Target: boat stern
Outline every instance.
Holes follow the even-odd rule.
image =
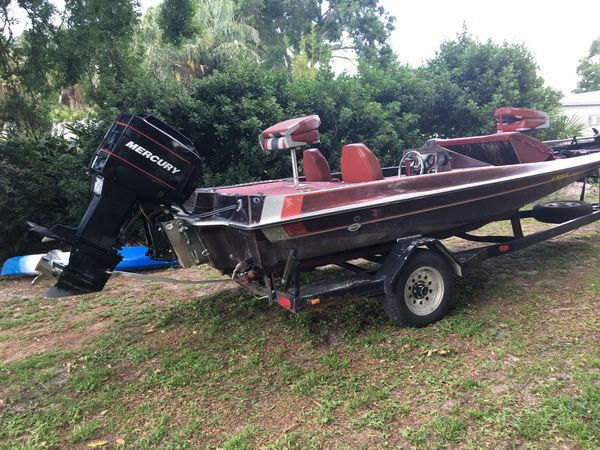
[[[137,115],[121,114],[112,125],[94,155],[89,168],[92,178],[91,188],[93,196],[83,217],[76,228],[59,225],[47,228],[31,223],[30,230],[42,236],[45,241],[54,240],[71,246],[71,256],[67,265],[48,254],[40,268],[44,273],[58,276],[57,284],[45,294],[49,297],[60,297],[98,291],[102,290],[112,271],[122,258],[117,252],[134,223],[142,219],[152,256],[158,259],[173,258],[170,244],[161,227],[161,223],[172,218],[170,206],[182,204],[195,188],[201,173],[201,160],[191,141],[178,132],[154,117],[146,114]]]

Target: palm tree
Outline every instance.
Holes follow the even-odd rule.
[[[258,32],[253,28],[237,20],[235,16],[234,5],[231,0],[201,0],[198,5],[194,20],[199,31],[196,35],[183,41],[180,45],[160,43],[160,33],[156,32],[158,28],[155,12],[149,12],[150,16],[144,20],[143,27],[145,27],[144,36],[153,38],[151,43],[146,45],[146,60],[149,67],[159,76],[175,76],[178,80],[188,82],[202,78],[215,69],[223,68],[231,61],[237,58],[246,58],[259,59],[258,48],[259,39]]]

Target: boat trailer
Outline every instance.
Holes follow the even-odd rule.
[[[512,236],[473,235],[464,230],[473,230],[472,224],[462,229],[449,230],[444,236],[428,236],[418,235],[400,238],[393,243],[339,253],[334,260],[300,260],[295,251],[291,251],[284,267],[277,271],[259,271],[250,264],[238,264],[230,278],[203,280],[181,280],[153,275],[113,271],[107,273],[153,281],[182,284],[198,284],[235,282],[247,290],[294,313],[343,302],[362,296],[382,296],[382,302],[387,315],[398,325],[425,326],[444,318],[450,307],[454,276],[462,277],[487,259],[515,252],[600,220],[600,192],[599,202],[591,204],[581,201],[558,201],[539,204],[528,210],[520,210],[511,216],[500,218],[496,221],[511,220]],[[336,265],[352,273],[343,277],[336,272],[319,281],[305,282],[303,275],[312,269]],[[474,248],[454,252],[443,244],[442,238],[457,237],[467,241],[487,244]],[[64,269],[60,262],[48,258],[49,254],[38,263],[37,270],[48,277]],[[553,227],[525,235],[520,221],[531,217],[544,223],[555,223]],[[583,180],[580,199],[585,195],[586,180]],[[362,265],[355,264],[360,258],[371,263]]]
[[[399,325],[424,326],[441,319],[447,312],[451,303],[452,275],[462,276],[475,268],[484,260],[518,251],[600,220],[600,202],[587,205],[592,211],[578,217],[564,221],[550,228],[524,235],[521,224],[522,219],[535,217],[535,209],[519,211],[510,218],[513,236],[481,236],[458,232],[452,235],[469,241],[489,244],[479,247],[453,252],[445,246],[440,239],[420,235],[399,239],[387,250],[359,258],[376,263],[374,268],[363,267],[346,260],[333,264],[351,272],[348,276],[333,275],[325,280],[303,283],[302,276],[306,262],[297,259],[292,250],[281,277],[275,277],[273,273],[256,274],[252,270],[235,277],[236,282],[246,289],[294,313],[345,301],[361,296],[383,296],[383,306],[392,320]],[[318,267],[318,263],[313,263],[311,268]],[[580,202],[561,202],[571,204]]]

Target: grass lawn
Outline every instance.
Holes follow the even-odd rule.
[[[32,286],[30,280],[0,279],[0,449],[27,448],[222,448],[226,449],[387,448],[600,448],[600,222],[528,249],[484,262],[480,268],[457,282],[452,313],[435,325],[420,329],[395,327],[385,316],[377,298],[367,298],[295,316],[233,286],[196,287],[151,283],[115,277],[101,293],[66,299],[43,299],[41,295],[50,283]],[[206,266],[167,272],[175,278],[198,279],[219,275]],[[489,225],[485,231],[495,234],[509,229],[507,223]],[[525,232],[544,226],[527,219]],[[447,245],[460,245],[454,238]]]

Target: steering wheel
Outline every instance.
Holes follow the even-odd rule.
[[[411,162],[410,167],[411,171],[411,175],[422,175],[425,169],[425,164],[422,155],[418,151],[414,150],[410,150],[404,154],[400,162],[399,166],[398,175],[401,175],[403,166],[406,167],[407,162]]]

